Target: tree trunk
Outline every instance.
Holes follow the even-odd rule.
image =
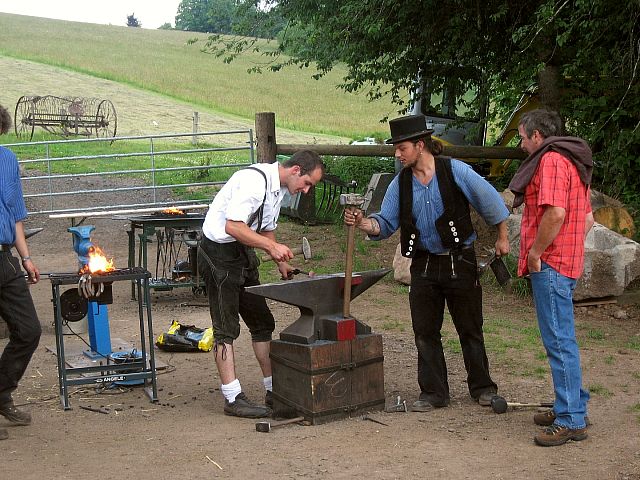
[[[560,100],[561,96],[560,87],[560,69],[557,65],[548,64],[538,73],[538,96],[542,107],[559,112],[560,108]]]

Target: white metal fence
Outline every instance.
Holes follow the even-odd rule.
[[[219,169],[225,169],[227,179],[235,170],[255,163],[253,131],[249,129],[217,132],[199,132],[195,134],[173,134],[48,141],[4,144],[16,153],[23,171],[23,187],[25,199],[30,215],[47,214],[61,214],[79,211],[98,212],[129,208],[161,207],[186,205],[199,200],[210,200],[209,195],[198,199],[198,192],[207,187],[224,184],[226,180],[209,180],[209,172]],[[108,145],[108,153],[89,155],[63,155],[56,152],[71,144],[88,144],[97,142]],[[232,156],[233,161],[219,162],[222,152],[242,152]],[[177,198],[176,189],[188,193],[189,198]],[[168,149],[162,146],[168,143],[181,147]],[[192,145],[191,140],[197,134],[198,144]],[[76,170],[83,173],[58,173]],[[129,163],[125,169],[120,166],[125,162]],[[158,165],[160,159],[164,160],[162,166]],[[132,143],[136,151],[130,151]]]

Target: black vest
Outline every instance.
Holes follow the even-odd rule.
[[[435,164],[439,190],[445,209],[444,213],[436,221],[436,228],[444,247],[450,250],[454,250],[462,248],[466,239],[474,232],[468,201],[455,182],[452,172],[450,157],[435,157]],[[400,172],[399,183],[401,242],[401,253],[404,257],[413,258],[418,248],[419,232],[415,225],[412,213],[413,199],[413,190],[412,186],[413,176],[411,168],[405,168]]]

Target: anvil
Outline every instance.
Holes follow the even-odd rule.
[[[343,298],[345,278],[344,273],[336,273],[292,280],[288,281],[254,286],[245,288],[247,292],[298,307],[300,311],[300,317],[292,324],[283,330],[280,335],[280,340],[297,343],[310,344],[323,339],[323,330],[326,324],[325,320],[332,321],[343,318]],[[389,269],[376,270],[353,273],[351,287],[351,299],[355,298],[366,290],[392,270]],[[371,333],[371,328],[356,319],[356,335]]]

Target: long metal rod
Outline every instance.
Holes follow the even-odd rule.
[[[87,216],[115,215],[133,213],[144,213],[157,212],[166,209],[166,207],[154,207],[152,208],[130,209],[113,210],[96,212],[88,211],[49,215],[49,218],[67,218]],[[209,208],[209,204],[194,204],[192,205],[187,205],[181,206],[182,210]]]

